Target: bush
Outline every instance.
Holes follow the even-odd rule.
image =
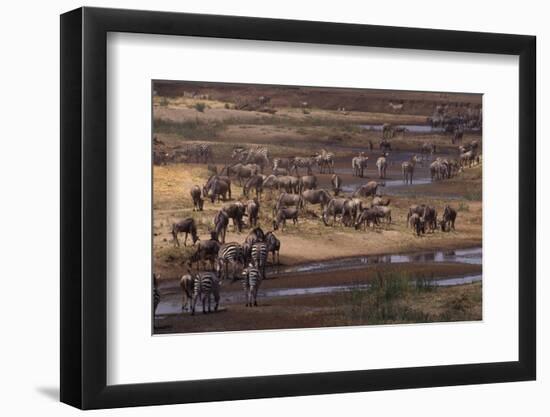
[[[201,102],[198,102],[194,104],[194,106],[195,110],[202,113],[206,108],[206,104]]]

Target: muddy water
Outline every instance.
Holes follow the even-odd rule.
[[[408,132],[415,133],[439,133],[444,132],[444,128],[440,127],[433,127],[430,125],[394,125],[394,127],[403,128],[407,129]],[[381,124],[363,124],[358,127],[367,130],[378,131],[382,131],[383,125]],[[474,128],[472,129],[466,129],[466,131],[479,131],[479,128]]]
[[[329,260],[276,268],[268,268],[268,278],[275,278],[279,276],[295,276],[298,280],[300,275],[324,271],[342,271],[367,268],[371,265],[382,264],[431,263],[441,262],[478,265],[482,265],[482,247],[447,251],[420,252],[407,254],[377,255]],[[355,290],[368,288],[368,284],[356,284],[354,285],[343,285],[308,287],[278,288],[259,291],[259,298],[269,298],[308,295],[314,295]],[[172,283],[163,283],[160,287],[162,299],[156,311],[157,316],[181,313],[181,290]],[[464,276],[454,277],[434,277],[431,282],[438,286],[450,286],[467,284],[482,281],[482,274],[469,274]],[[238,281],[234,283],[225,283],[222,287],[220,305],[242,302],[243,298]],[[225,292],[223,286],[229,286],[230,290]],[[411,285],[415,285],[414,280]]]

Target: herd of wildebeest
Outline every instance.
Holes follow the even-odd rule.
[[[171,230],[174,245],[180,246],[178,235],[185,234],[183,245],[187,245],[189,234],[195,249],[187,263],[187,272],[180,281],[183,296],[182,309],[189,307],[191,314],[195,314],[196,302],[202,302],[202,312],[210,312],[212,299],[217,311],[220,297],[220,284],[227,279],[241,279],[247,306],[257,306],[258,288],[266,275],[269,253],[273,264],[278,264],[281,244],[275,233],[284,233],[288,221],[297,226],[301,218],[317,218],[327,227],[340,226],[366,231],[392,225],[391,199],[381,195],[381,187],[385,186],[386,173],[391,157],[391,143],[384,129],[375,163],[379,178],[359,185],[353,192],[346,195],[342,189],[342,179],[335,171],[335,154],[324,149],[308,157],[270,157],[268,146],[237,146],[232,150],[231,159],[220,169],[213,162],[213,145],[206,143],[193,143],[179,150],[174,160],[207,164],[209,175],[203,184],[195,184],[187,191],[192,198],[194,211],[202,211],[205,204],[222,203],[212,220],[209,239],[199,239],[196,222],[193,217],[186,218],[172,225]],[[436,144],[426,143],[408,160],[400,164],[404,184],[412,184],[416,165],[428,163],[432,182],[454,177],[465,168],[481,163],[481,153],[477,140],[457,148],[459,157],[450,159],[435,156]],[[448,204],[439,209],[428,204],[410,205],[405,223],[417,237],[440,230],[444,232],[454,231],[457,210]],[[351,158],[351,174],[362,179],[369,159],[364,151]],[[251,228],[243,242],[226,242],[226,232],[231,220],[234,231],[242,232],[244,228]],[[331,174],[331,189],[320,188],[317,174]],[[161,299],[156,285],[158,276],[154,274],[154,310]],[[231,187],[236,184],[242,187],[242,195],[236,199]],[[155,153],[154,164],[161,165],[169,162]],[[260,212],[270,220],[260,224]],[[454,128],[453,144],[457,138],[460,131]],[[373,147],[371,142],[366,149],[371,151]],[[272,229],[264,233],[262,227]]]

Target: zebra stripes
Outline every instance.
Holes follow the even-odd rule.
[[[217,269],[219,272],[222,280],[228,278],[229,274],[229,265],[232,265],[233,280],[235,280],[236,270],[237,266],[243,262],[243,249],[241,245],[234,242],[222,244],[218,252],[217,263]]]
[[[314,163],[315,162],[313,158],[309,157],[295,157],[291,163],[290,172],[294,171],[297,175],[299,175],[298,168],[306,168],[307,170],[307,174],[310,175],[312,174],[312,170],[311,168]]]
[[[211,300],[213,296],[215,302],[214,311],[217,311],[220,297],[219,292],[219,282],[218,278],[214,272],[200,272],[194,276],[194,285],[191,310],[191,315],[195,314],[197,300],[202,303],[202,311],[205,315],[206,312],[211,313]],[[208,304],[208,312],[206,309],[206,304]]]
[[[255,268],[258,268],[261,272],[263,277],[265,277],[265,271],[267,262],[267,258],[268,254],[267,244],[263,242],[257,242],[252,244],[251,251],[251,259],[253,264]]]
[[[246,307],[257,306],[257,295],[262,279],[262,275],[259,269],[255,267],[251,266],[243,270],[242,277],[242,282],[246,303]]]

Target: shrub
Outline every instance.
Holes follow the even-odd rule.
[[[195,110],[202,113],[206,108],[206,104],[201,102],[198,102],[194,104],[194,106]]]

